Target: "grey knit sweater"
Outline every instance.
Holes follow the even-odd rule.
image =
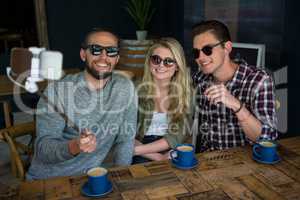
[[[137,123],[137,97],[132,82],[124,77],[120,75],[113,73],[111,80],[107,83],[103,89],[93,91],[88,88],[84,76],[84,72],[73,75],[69,75],[59,81],[49,84],[44,94],[81,129],[86,128],[90,129],[96,136],[97,140],[97,147],[95,151],[91,153],[81,153],[75,156],[70,154],[68,148],[68,141],[74,138],[79,137],[79,133],[73,128],[49,105],[41,98],[37,108],[37,135],[33,160],[26,176],[28,180],[35,179],[43,179],[51,177],[62,176],[79,175],[85,173],[90,167],[100,166],[108,153],[113,146],[114,152],[114,160],[116,165],[127,165],[131,163],[133,153],[134,141]]]

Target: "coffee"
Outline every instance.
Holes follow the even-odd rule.
[[[98,168],[94,168],[90,170],[89,170],[87,174],[90,176],[101,176],[107,173],[107,170],[103,168],[97,167]]]
[[[190,167],[195,163],[195,154],[194,150],[195,150],[193,145],[189,144],[180,144],[180,145],[176,147],[176,149],[171,151],[170,153],[170,157],[171,157],[173,163],[176,163],[177,166]]]
[[[264,140],[260,140],[262,141],[258,141],[258,143],[253,146],[253,157],[256,161],[263,162],[268,164],[272,164],[274,161],[278,160],[277,147],[277,143],[274,141]]]
[[[176,148],[178,149],[176,150],[183,151],[193,151],[193,147],[189,146],[180,146]]]
[[[87,172],[88,178],[88,186],[92,194],[102,194],[108,191],[111,186],[111,185],[108,179],[108,171],[104,168],[100,167],[96,167],[91,169]]]
[[[259,143],[261,145],[265,147],[273,147],[274,145],[274,143],[267,141],[263,141]]]

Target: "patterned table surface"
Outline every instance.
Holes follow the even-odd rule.
[[[109,177],[113,184],[113,192],[101,199],[122,199],[126,200],[135,199],[165,199],[172,200],[179,199],[183,200],[188,199],[224,200],[229,199],[268,199],[272,200],[283,199],[300,199],[300,137],[294,137],[279,141],[279,154],[282,159],[279,163],[272,165],[260,164],[253,160],[250,146],[242,148],[235,148],[230,150],[209,152],[196,155],[200,162],[198,166],[191,170],[180,170],[173,167],[170,161],[154,162],[141,165],[133,165],[127,168],[113,168],[109,169]],[[20,185],[17,199],[26,199],[30,200],[39,199],[87,199],[81,195],[80,189],[87,179],[86,175],[80,177],[65,177],[41,181],[25,182]]]

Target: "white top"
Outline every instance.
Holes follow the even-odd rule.
[[[168,127],[168,123],[167,114],[165,113],[158,112],[154,112],[153,115],[150,126],[145,134],[145,136],[155,135],[156,136],[164,136],[167,132]]]

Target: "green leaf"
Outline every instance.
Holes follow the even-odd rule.
[[[144,30],[146,27],[150,22],[156,9],[152,8],[151,5],[151,0],[128,0],[126,5],[125,9],[132,18],[138,27],[139,29]]]

